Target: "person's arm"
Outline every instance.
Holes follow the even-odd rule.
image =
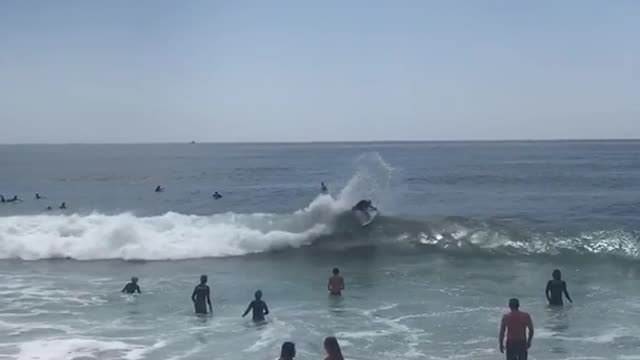
[[[499,349],[501,353],[504,353],[504,339],[506,328],[506,318],[503,316],[500,327],[498,342],[499,340]]]
[[[125,287],[120,291],[123,293],[125,293],[127,288],[127,285],[129,284],[125,285]]]
[[[253,300],[248,306],[246,310],[243,314],[242,317],[245,317],[251,310],[253,306]]]
[[[267,305],[265,301],[264,304],[264,315],[268,315],[269,314],[269,310]]]
[[[345,289],[344,277],[343,279],[341,276],[340,283],[340,289],[341,291]]]
[[[564,294],[566,297],[570,302],[571,303],[573,302],[568,292],[566,282],[563,281],[563,290]]]
[[[141,294],[141,290],[139,286],[137,284],[136,287],[136,291],[140,294]]]
[[[332,283],[331,279],[332,281],[331,277],[328,281],[327,288],[327,290],[331,292],[332,290]]]
[[[212,313],[212,305],[210,297],[210,289],[208,286],[206,292],[206,297],[209,308],[209,309]]]
[[[551,301],[550,293],[551,289],[551,281],[548,281],[547,286],[546,284],[545,295],[546,297],[549,304]]]
[[[195,289],[194,287],[194,290],[191,296],[192,302],[194,302],[195,304],[196,300],[197,287],[197,285]]]
[[[532,320],[530,316],[528,316],[528,322],[527,326],[529,330],[528,332],[527,347],[528,348],[530,348],[534,334],[534,326]]]

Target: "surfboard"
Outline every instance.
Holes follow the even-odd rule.
[[[364,212],[360,211],[354,211],[354,213],[361,226],[364,227],[372,223],[378,215],[378,211],[373,210],[369,210],[366,214]]]

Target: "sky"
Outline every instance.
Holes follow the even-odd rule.
[[[543,0],[537,1],[448,0],[436,1],[291,0],[171,1],[0,0],[0,143],[68,143],[225,142],[563,139],[612,138],[640,138],[640,1]]]

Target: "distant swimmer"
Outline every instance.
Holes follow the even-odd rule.
[[[529,314],[525,312],[521,312],[519,309],[520,304],[518,299],[512,297],[509,302],[510,313],[504,315],[501,322],[499,337],[499,348],[501,353],[505,353],[505,347],[504,340],[506,331],[506,360],[527,360],[528,353],[534,334],[534,329],[532,320]]]
[[[53,210],[52,209],[52,207],[51,206],[47,206],[46,210],[49,211]]]
[[[372,205],[372,201],[370,200],[360,200],[352,209],[353,211],[357,211],[366,212],[370,210],[376,210],[378,209],[373,206]]]
[[[14,197],[10,199],[8,199],[4,202],[10,203],[21,202],[22,200],[18,198],[17,194],[16,196],[15,194]]]
[[[164,190],[164,188],[159,185],[155,188],[155,192],[157,193],[165,191]]]
[[[208,278],[206,275],[201,275],[200,280],[200,284],[196,286],[192,294],[191,298],[194,304],[196,314],[207,314],[207,305],[210,312],[212,312],[212,306],[210,298],[210,289],[208,285],[206,285]]]
[[[38,193],[35,194],[35,199],[38,200],[42,199],[42,196]]]
[[[0,195],[0,203],[5,203],[6,201],[3,195]]]
[[[322,183],[321,181],[321,193],[326,194],[328,193],[328,189],[323,181]]]
[[[292,342],[284,342],[281,348],[281,352],[280,356],[278,360],[294,360],[294,359],[296,355],[296,351],[295,344]]]
[[[217,191],[215,193],[214,191],[213,198],[216,200],[223,198],[222,197],[221,193],[220,195]]]
[[[60,209],[62,210],[67,209],[66,202],[64,202],[59,206],[59,210]]]
[[[342,292],[345,288],[344,278],[340,275],[340,271],[337,267],[332,270],[333,275],[329,278],[327,288],[331,295],[336,296],[341,296]]]
[[[568,292],[566,282],[561,279],[561,273],[559,269],[555,269],[552,274],[553,279],[548,281],[545,291],[545,295],[548,301],[549,305],[554,306],[563,306],[563,294],[572,304],[572,300]]]
[[[130,282],[125,285],[121,292],[124,293],[130,294],[134,294],[135,292],[140,293],[142,293],[138,284],[138,278],[136,277],[132,277]]]
[[[269,314],[269,310],[267,305],[262,299],[262,291],[258,289],[255,293],[255,300],[251,301],[247,308],[242,317],[245,317],[252,310],[252,318],[254,322],[261,322],[265,320],[264,316]]]
[[[323,343],[325,351],[327,355],[326,360],[345,360],[342,354],[341,349],[337,340],[335,337],[331,336],[324,339],[324,343]]]

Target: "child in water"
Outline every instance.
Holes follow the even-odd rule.
[[[141,293],[140,286],[139,288],[138,282],[138,278],[136,277],[132,277],[130,283],[127,283],[121,292],[124,293],[129,294],[133,294],[136,292]]]
[[[262,299],[262,293],[260,289],[255,292],[255,300],[251,301],[247,308],[242,317],[245,317],[251,310],[253,311],[252,316],[254,322],[260,322],[265,320],[264,316],[270,314],[266,303]]]

